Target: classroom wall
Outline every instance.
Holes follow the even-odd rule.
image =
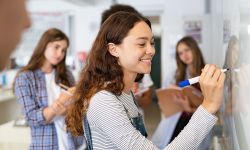
[[[162,40],[162,83],[163,86],[168,86],[173,79],[176,68],[175,53],[175,47],[178,40],[184,36],[184,20],[202,20],[202,43],[200,44],[204,57],[207,61],[211,59],[210,52],[210,42],[209,35],[210,31],[205,27],[209,26],[209,18],[205,12],[205,0],[193,0],[189,1],[175,0],[167,0],[165,3],[164,12],[162,16],[162,25],[163,29]]]
[[[73,51],[83,51],[81,50],[88,51],[91,47],[92,43],[97,33],[99,28],[101,12],[109,6],[104,5],[96,6],[98,7],[90,6],[86,3],[86,5],[82,4],[81,5],[77,5],[77,3],[71,3],[66,1],[56,0],[52,1],[48,0],[38,0],[34,1],[30,0],[32,1],[28,1],[28,8],[31,13],[40,12],[65,12],[69,15],[70,19],[69,20],[70,24],[71,40],[73,47],[72,46]]]
[[[161,33],[161,40],[162,46],[161,45],[162,76],[162,83],[166,85],[172,80],[173,75],[175,68],[175,62],[174,57],[175,45],[177,41],[184,35],[183,26],[184,19],[188,20],[192,19],[201,20],[203,23],[202,32],[202,36],[203,41],[200,45],[202,49],[205,59],[209,61],[211,60],[210,51],[210,42],[209,37],[210,30],[207,30],[206,26],[209,26],[209,17],[205,13],[205,0],[191,0],[187,1],[177,0],[161,0],[157,1],[145,0],[130,1],[122,0],[118,0],[117,3],[121,3],[128,4],[133,6],[140,11],[143,15],[154,16],[160,16],[161,22],[160,26],[156,27],[157,33]],[[76,57],[76,53],[82,51],[88,52],[90,49],[100,26],[100,22],[101,12],[106,9],[111,5],[111,1],[99,2],[93,2],[93,4],[89,3],[78,5],[78,3],[70,3],[66,1],[54,0],[55,1],[43,0],[32,0],[28,2],[28,8],[31,13],[42,12],[65,12],[69,17],[69,22],[71,42],[71,54]],[[30,55],[31,55],[33,49],[29,47]]]

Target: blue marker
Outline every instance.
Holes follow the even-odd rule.
[[[178,84],[180,86],[178,87],[183,87],[191,85],[199,82],[199,80],[200,76],[198,76],[196,77],[182,81]],[[222,72],[225,72],[229,70],[230,69],[221,69]]]

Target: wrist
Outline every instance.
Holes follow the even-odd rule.
[[[202,104],[202,105],[209,113],[214,114],[218,111],[217,110],[213,105],[207,103],[205,99]]]
[[[53,116],[56,116],[57,113],[55,112],[57,112],[53,105],[49,106],[48,109],[49,113]]]
[[[43,110],[43,114],[47,123],[50,123],[52,120],[56,115],[52,108],[51,107],[50,105],[49,107],[47,107]]]

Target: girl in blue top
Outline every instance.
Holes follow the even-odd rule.
[[[26,66],[20,70],[15,81],[15,93],[18,102],[21,106],[31,130],[31,135],[32,139],[30,149],[40,150],[38,149],[55,150],[67,150],[75,147],[76,140],[67,134],[64,124],[64,116],[72,100],[70,100],[71,96],[70,93],[63,92],[58,85],[60,83],[70,87],[74,85],[74,79],[70,71],[66,67],[65,61],[67,49],[69,46],[69,39],[62,31],[52,28],[45,32],[38,43],[30,60]]]

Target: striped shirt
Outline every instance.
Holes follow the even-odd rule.
[[[132,95],[124,93],[117,98],[114,94],[106,91],[100,91],[93,96],[90,103],[89,108],[87,112],[87,118],[89,123],[92,136],[93,148],[96,149],[108,149],[117,150],[121,149],[132,150],[156,150],[160,149],[157,147],[150,141],[142,135],[134,128],[129,119],[128,116],[132,117],[136,117],[138,114],[138,110],[133,100]],[[164,149],[167,150],[192,150],[196,149],[217,121],[217,118],[213,115],[209,113],[201,106],[200,106],[193,115],[189,123],[179,135]],[[129,115],[127,115],[124,106],[125,106],[128,111]]]

